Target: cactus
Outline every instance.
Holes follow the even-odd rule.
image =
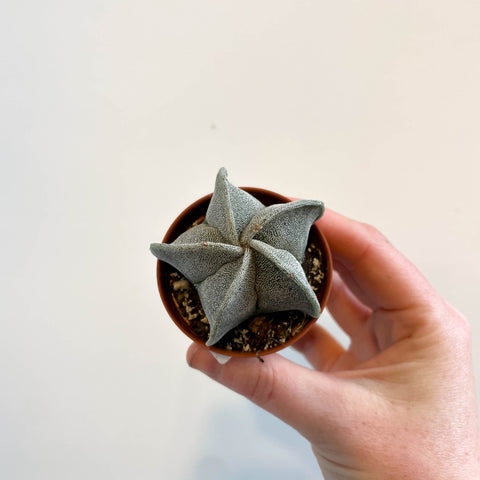
[[[302,200],[281,204],[265,206],[250,194],[232,185],[228,180],[226,171],[223,167],[217,174],[214,192],[208,208],[204,222],[191,228],[183,233],[171,244],[152,244],[150,250],[159,259],[168,263],[181,272],[196,287],[210,327],[210,333],[206,346],[214,345],[228,332],[253,315],[288,310],[299,310],[313,317],[319,317],[320,306],[302,268],[309,232],[312,225],[324,212],[323,203],[311,200]]]

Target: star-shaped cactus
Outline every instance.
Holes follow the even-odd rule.
[[[171,244],[152,244],[150,250],[157,258],[168,263],[181,272],[196,287],[210,327],[210,334],[206,346],[214,345],[229,331],[238,326],[242,321],[256,314],[290,310],[299,310],[313,317],[319,317],[320,306],[301,266],[304,256],[311,226],[324,212],[324,205],[319,201],[303,200],[266,206],[248,193],[232,185],[228,180],[226,171],[223,167],[218,173],[214,192],[207,211],[205,221],[184,232]]]

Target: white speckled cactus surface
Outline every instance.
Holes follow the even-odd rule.
[[[320,315],[320,306],[301,266],[303,260],[311,226],[325,212],[322,202],[310,200],[302,200],[266,207],[251,195],[229,183],[226,170],[222,168],[218,173],[214,192],[203,223],[193,227],[183,233],[171,244],[151,244],[151,251],[157,258],[168,263],[181,272],[196,287],[210,326],[210,333],[207,346],[214,345],[229,331],[246,319],[256,314],[290,310],[299,310],[314,317]]]

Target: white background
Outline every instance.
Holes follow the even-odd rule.
[[[168,225],[185,206],[212,189],[218,167],[226,166],[233,184],[265,187],[287,195],[323,200],[329,207],[376,226],[423,271],[439,292],[468,316],[472,325],[477,387],[480,376],[479,284],[480,72],[480,2],[463,0],[345,1],[107,0],[63,1],[3,0],[0,4],[0,240],[1,244],[0,395],[0,477],[7,479],[264,479],[321,478],[308,444],[291,429],[185,365],[185,352],[189,342],[164,313],[155,285],[155,258],[148,252],[149,243],[160,241]],[[327,315],[321,320],[340,335]]]

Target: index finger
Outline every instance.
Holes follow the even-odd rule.
[[[352,288],[369,307],[373,309],[381,308],[394,310],[403,309],[424,304],[432,290],[431,285],[412,263],[403,256],[378,230],[371,226],[348,218],[331,210],[326,210],[318,224],[328,241],[334,262],[334,267],[342,275]]]

